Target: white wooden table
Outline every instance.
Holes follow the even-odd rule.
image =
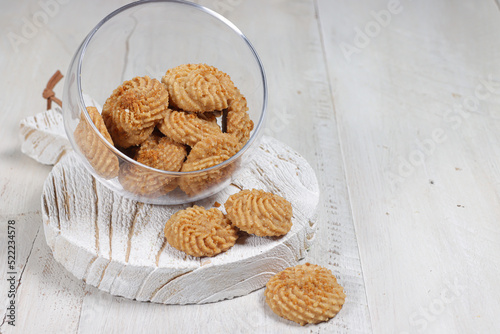
[[[207,0],[198,2],[218,11],[234,22],[252,41],[265,64],[269,85],[269,120],[266,132],[300,152],[317,171],[321,192],[318,238],[305,260],[331,268],[348,294],[346,304],[337,317],[324,324],[302,327],[275,316],[265,304],[262,289],[237,299],[204,305],[172,306],[139,302],[109,295],[77,280],[52,258],[41,229],[40,198],[42,183],[52,167],[42,165],[22,154],[18,137],[18,121],[45,109],[41,94],[49,77],[59,68],[64,74],[74,52],[90,29],[107,14],[127,1],[34,1],[2,1],[0,13],[0,134],[1,138],[0,155],[0,333],[454,333],[499,333],[500,291],[500,101],[500,5],[494,0],[370,0],[279,0]],[[10,326],[5,316],[8,304],[7,221],[15,221],[17,265],[16,327]],[[62,82],[55,90],[61,98]]]

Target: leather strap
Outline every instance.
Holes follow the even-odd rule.
[[[55,74],[50,78],[42,94],[43,98],[47,99],[47,110],[51,109],[51,104],[53,100],[56,104],[57,104],[62,107],[62,101],[56,97],[54,92],[53,89],[58,82],[64,77],[58,69]]]

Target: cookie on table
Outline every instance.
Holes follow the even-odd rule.
[[[243,231],[260,236],[280,236],[289,232],[292,226],[292,205],[285,199],[277,195],[260,190],[253,189],[251,190],[243,190],[230,196],[225,204],[227,215],[233,224]]]
[[[274,313],[284,318],[295,322],[301,325],[310,324],[315,324],[320,322],[327,321],[335,316],[341,309],[345,301],[345,293],[330,270],[317,265],[307,263],[285,269],[272,277],[266,285],[265,295],[267,303]]]
[[[159,123],[158,128],[161,132],[176,142],[192,146],[207,136],[213,136],[221,133],[221,130],[216,121],[215,116],[211,117],[200,117],[194,113],[189,113],[182,111],[178,111],[167,109],[164,119]]]
[[[145,77],[136,77],[131,80],[125,82],[113,91],[112,95],[107,99],[103,107],[102,115],[109,132],[114,141],[115,145],[125,148],[140,144],[151,135],[155,127],[164,117],[169,101],[168,91],[158,80]]]
[[[170,103],[171,107],[192,112],[205,112],[209,111],[222,110],[228,107],[230,99],[234,98],[235,90],[234,84],[229,76],[215,67],[204,64],[184,64],[168,70],[162,80],[168,90],[170,97]]]
[[[118,159],[102,141],[87,120],[82,112],[79,122],[75,130],[74,135],[75,140],[82,152],[96,172],[97,174],[106,179],[110,179],[115,177],[118,175],[119,165]],[[113,146],[113,140],[108,132],[101,115],[95,107],[87,107],[87,111],[97,129],[106,140]]]
[[[208,168],[219,164],[227,160],[236,154],[240,150],[240,145],[237,139],[233,136],[228,134],[221,133],[215,136],[207,136],[200,141],[193,147],[181,169],[182,172],[196,171]],[[195,195],[214,184],[219,182],[225,178],[230,176],[234,164],[208,171],[195,175],[188,175],[182,176],[179,182],[179,187],[187,194],[191,196]]]
[[[176,212],[167,222],[164,229],[164,233],[168,243],[175,248],[191,256],[200,257],[206,256],[211,257],[227,250],[234,245],[238,237],[238,232],[236,228],[231,225],[229,221],[220,210],[214,208],[207,210],[202,207],[195,206]]]

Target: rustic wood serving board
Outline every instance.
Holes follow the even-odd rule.
[[[58,119],[51,111],[34,117],[39,121],[27,120],[23,133],[27,134],[23,147],[34,157],[46,163],[59,160],[45,181],[42,197],[42,210],[46,240],[56,260],[77,278],[104,291],[127,298],[169,304],[207,303],[240,296],[263,287],[273,274],[297,263],[312,244],[316,228],[315,210],[319,199],[318,183],[314,172],[305,159],[285,145],[273,138],[264,136],[255,152],[253,161],[233,179],[231,185],[212,197],[191,204],[168,206],[146,204],[122,197],[98,182],[85,168],[74,152],[55,158],[51,148],[59,150],[64,146],[64,139],[58,130]],[[210,208],[216,203],[223,204],[230,195],[240,190],[253,188],[262,189],[282,196],[290,201],[293,207],[293,227],[287,235],[277,238],[264,238],[244,234],[230,250],[211,258],[195,258],[173,248],[166,241],[163,234],[164,225],[171,215],[177,211],[195,204]],[[44,119],[49,118],[52,122],[49,131]],[[29,140],[36,137],[36,141]]]

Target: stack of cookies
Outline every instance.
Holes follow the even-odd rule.
[[[212,66],[204,64],[186,64],[168,70],[160,82],[147,76],[134,78],[125,82],[115,89],[103,106],[102,115],[93,107],[87,108],[92,120],[101,134],[108,142],[138,162],[156,169],[174,172],[191,172],[203,170],[219,164],[234,156],[248,141],[254,125],[249,116],[246,100],[227,74]],[[75,132],[75,139],[82,151],[98,174],[107,179],[117,177],[124,189],[135,194],[151,197],[161,196],[173,190],[178,186],[190,197],[198,194],[212,185],[218,183],[232,171],[231,165],[201,173],[188,174],[179,178],[165,175],[128,163],[119,164],[117,158],[98,137],[98,136],[85,121],[83,116]]]

